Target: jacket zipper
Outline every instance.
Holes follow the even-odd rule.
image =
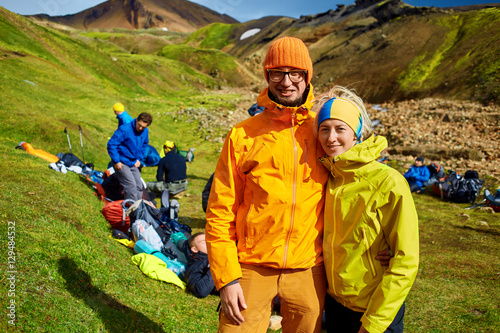
[[[296,114],[292,112],[291,117],[291,135],[293,143],[294,159],[293,179],[292,192],[292,203],[291,210],[290,227],[285,245],[284,252],[283,265],[283,269],[287,268],[286,267],[287,259],[287,254],[294,223],[294,215],[296,203],[296,193],[297,171],[297,144],[295,140],[294,133],[294,127]]]
[[[341,187],[341,185],[334,194],[332,201],[333,205],[333,213],[334,215],[337,211],[337,196],[340,191]],[[329,245],[332,249],[336,238],[336,234],[337,228],[334,222],[332,227],[333,231],[331,242]],[[336,290],[336,285],[335,280],[332,284],[333,295],[337,295],[338,294]],[[327,159],[330,161],[331,167],[330,165],[332,175],[334,174],[333,169],[333,165],[335,162],[333,158],[331,159]],[[335,262],[336,258],[334,253],[332,256],[334,261],[333,267],[334,267],[338,264]],[[327,184],[327,188],[329,188],[331,184]],[[332,250],[332,252],[336,252],[334,251]],[[330,178],[329,181],[327,182],[330,182]]]

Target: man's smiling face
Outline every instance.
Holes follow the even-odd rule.
[[[284,75],[283,79],[279,82],[274,82],[269,79],[269,90],[273,96],[273,100],[278,103],[284,106],[297,107],[303,104],[303,96],[307,86],[305,78],[299,82],[291,82],[289,75]],[[280,67],[274,69],[287,72],[301,70],[296,68],[290,67]]]

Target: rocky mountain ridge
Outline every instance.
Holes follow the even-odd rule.
[[[336,84],[352,87],[360,91],[368,102],[380,103],[390,100],[420,99],[427,97],[477,100],[486,103],[498,101],[500,97],[500,74],[498,70],[500,49],[500,4],[492,4],[452,8],[418,7],[411,6],[400,0],[359,0],[350,6],[339,5],[333,10],[296,19],[276,16],[241,23],[225,20],[218,13],[216,18],[206,19],[201,7],[184,0],[110,0],[94,8],[71,16],[75,27],[82,29],[118,26],[133,29],[137,27],[155,27],[192,32],[198,27],[204,26],[195,31],[196,37],[189,40],[192,54],[198,49],[218,49],[234,57],[252,72],[260,73],[262,61],[271,42],[281,36],[293,36],[302,39],[308,47],[314,63],[314,82],[316,87],[325,90]],[[197,59],[187,54],[184,61],[191,67],[197,68],[189,59]],[[256,89],[266,82],[262,80],[254,83]],[[233,24],[208,24],[211,22],[224,22]],[[174,43],[184,44],[185,40],[181,38]],[[251,35],[246,35],[250,29],[254,31]],[[167,8],[167,3],[177,4]],[[65,16],[58,22],[64,24]]]
[[[454,9],[440,9],[432,7],[413,7],[399,0],[382,1],[356,1],[355,5],[345,6],[339,5],[337,9],[316,15],[304,16],[299,19],[283,18],[265,27],[258,33],[245,40],[240,40],[238,35],[233,35],[231,41],[222,50],[239,58],[254,71],[259,71],[269,44],[280,36],[293,36],[302,39],[308,47],[314,63],[314,78],[315,86],[324,90],[336,84],[353,87],[362,92],[366,99],[372,102],[380,103],[390,100],[400,100],[430,97],[479,100],[487,103],[498,100],[500,95],[498,66],[500,62],[500,45],[497,41],[500,36],[500,4]]]
[[[98,5],[75,14],[62,16],[50,16],[43,14],[27,16],[37,21],[49,22],[82,30],[93,29],[110,29],[114,28],[137,29],[160,28],[178,32],[192,32],[206,25],[216,22],[232,24],[239,22],[227,15],[218,13],[208,8],[195,3],[184,0],[109,0]]]

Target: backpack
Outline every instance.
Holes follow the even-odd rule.
[[[131,222],[133,224],[135,220],[145,220],[148,224],[152,225],[156,228],[161,223],[160,218],[161,220],[161,215],[160,210],[155,207],[154,204],[149,201],[143,200],[137,200],[127,211],[126,215],[130,216]]]
[[[188,238],[190,237],[192,232],[191,228],[187,225],[178,222],[178,215],[180,207],[180,203],[175,199],[170,200],[169,190],[165,189],[162,193],[161,198],[161,206],[160,210],[161,214],[161,220],[168,226],[172,233],[181,232]]]
[[[112,200],[122,200],[124,199],[124,195],[123,188],[118,179],[116,175],[114,173],[104,178],[103,176],[103,180],[101,184],[101,185],[105,193],[106,197]]]
[[[156,166],[157,166],[160,160],[161,159],[159,154],[156,149],[152,146],[147,144],[143,160],[141,160],[142,164],[147,167]]]
[[[194,158],[194,152],[195,148],[190,148],[188,151],[184,150],[177,150],[177,153],[182,156],[186,159],[186,162],[192,162]]]
[[[128,207],[135,202],[130,199],[125,200],[111,201],[106,202],[101,212],[105,218],[109,223],[113,229],[119,230],[129,235],[130,223],[130,219],[125,213]]]
[[[431,178],[435,178],[439,180],[445,176],[444,168],[439,164],[435,162],[432,162],[431,164],[426,167],[429,169],[430,175]]]
[[[160,210],[155,207],[150,201],[142,200],[138,200],[128,209],[126,213],[130,218],[132,226],[136,220],[142,220],[146,222],[153,227],[159,236],[164,245],[166,243],[170,240],[170,236],[172,232],[168,225],[167,225],[161,221],[161,215]]]
[[[484,181],[477,178],[472,178],[477,175],[477,172],[470,170],[471,171],[467,174],[469,178],[466,178],[455,172],[449,175],[444,181],[436,183],[433,186],[434,193],[438,194],[442,198],[446,198],[455,203],[473,203],[479,194],[479,192],[483,185]]]

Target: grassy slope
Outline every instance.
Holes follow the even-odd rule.
[[[466,12],[453,15],[438,15],[432,21],[437,30],[444,30],[440,45],[436,46],[433,52],[419,54],[399,77],[398,82],[403,91],[410,93],[419,91],[425,93],[440,90],[448,94],[455,94],[460,93],[464,96],[473,97],[486,101],[498,98],[499,92],[498,87],[500,60],[498,56],[499,48],[497,41],[500,31],[498,24],[500,17],[500,8],[490,8],[478,11]],[[452,86],[464,81],[465,86],[472,86],[481,83],[473,93],[465,94]],[[449,82],[450,78],[456,82]]]
[[[104,169],[108,161],[105,144],[117,125],[111,107],[115,101],[122,101],[133,116],[144,111],[153,112],[154,121],[150,128],[152,144],[158,148],[166,138],[172,139],[182,148],[197,147],[195,161],[188,166],[191,200],[182,202],[181,211],[190,212],[189,217],[183,215],[182,220],[198,230],[204,227],[200,193],[213,170],[219,146],[203,140],[195,122],[187,122],[181,115],[176,122],[169,116],[181,108],[202,105],[209,110],[233,107],[234,95],[218,94],[217,100],[189,87],[193,84],[216,85],[214,80],[178,62],[150,56],[138,57],[114,51],[115,62],[107,52],[109,47],[95,40],[90,44],[60,33],[33,25],[28,21],[2,10],[0,14],[0,55],[0,89],[1,93],[0,120],[3,124],[0,139],[2,181],[0,195],[1,245],[6,250],[8,222],[15,222],[16,261],[17,277],[16,286],[17,324],[19,331],[127,331],[132,332],[141,327],[146,331],[188,331],[212,331],[217,319],[215,311],[218,301],[216,296],[201,301],[173,286],[146,278],[130,261],[132,251],[110,239],[107,223],[100,214],[101,203],[95,197],[92,190],[73,173],[64,174],[53,172],[45,161],[14,148],[21,140],[55,154],[68,151],[67,140],[63,130],[67,126],[75,154],[81,158],[78,130],[78,124],[83,128],[85,160],[93,162],[98,170]],[[2,279],[2,304],[7,304],[7,281]],[[145,169],[145,181],[153,180],[154,170]],[[1,320],[0,330],[4,331],[8,321]],[[2,271],[7,272],[6,262],[2,261]]]
[[[202,106],[210,110],[230,109],[235,96],[202,94],[189,88],[190,83],[206,80],[208,86],[215,81],[195,71],[187,75],[180,63],[152,56],[131,56],[98,41],[84,41],[33,25],[28,21],[0,9],[0,92],[1,96],[0,119],[3,125],[0,135],[0,175],[0,246],[6,250],[9,221],[15,224],[15,249],[17,274],[15,294],[18,331],[77,332],[92,331],[125,332],[213,332],[216,326],[218,297],[211,296],[201,301],[171,285],[147,278],[130,261],[132,251],[110,239],[107,223],[100,213],[101,204],[93,195],[92,190],[73,173],[63,174],[52,171],[45,161],[13,148],[22,140],[53,153],[68,151],[64,127],[68,128],[76,155],[81,157],[77,129],[80,124],[84,132],[85,158],[102,171],[108,160],[104,145],[117,124],[110,107],[117,100],[122,101],[134,116],[143,111],[151,111],[155,118],[151,128],[151,141],[156,148],[168,137],[178,143],[181,148],[196,147],[194,163],[188,165],[189,195],[181,200],[181,221],[198,230],[205,226],[201,205],[201,191],[214,167],[220,145],[203,140],[204,133],[198,132],[196,122],[189,122],[179,109]],[[471,212],[471,221],[486,220],[492,228],[481,229],[455,215],[462,210],[427,195],[415,196],[421,222],[421,269],[414,289],[409,296],[406,323],[409,332],[493,332],[500,319],[498,306],[500,261],[498,257],[500,217],[482,212]],[[3,272],[0,295],[4,306],[11,299],[8,295],[7,263],[4,259],[0,265]],[[146,181],[154,179],[154,168],[146,168],[142,174]],[[184,85],[179,72],[192,79]],[[8,324],[5,318],[0,323],[0,330],[4,331]],[[108,52],[118,59],[114,62]],[[170,116],[175,113],[177,122]]]

